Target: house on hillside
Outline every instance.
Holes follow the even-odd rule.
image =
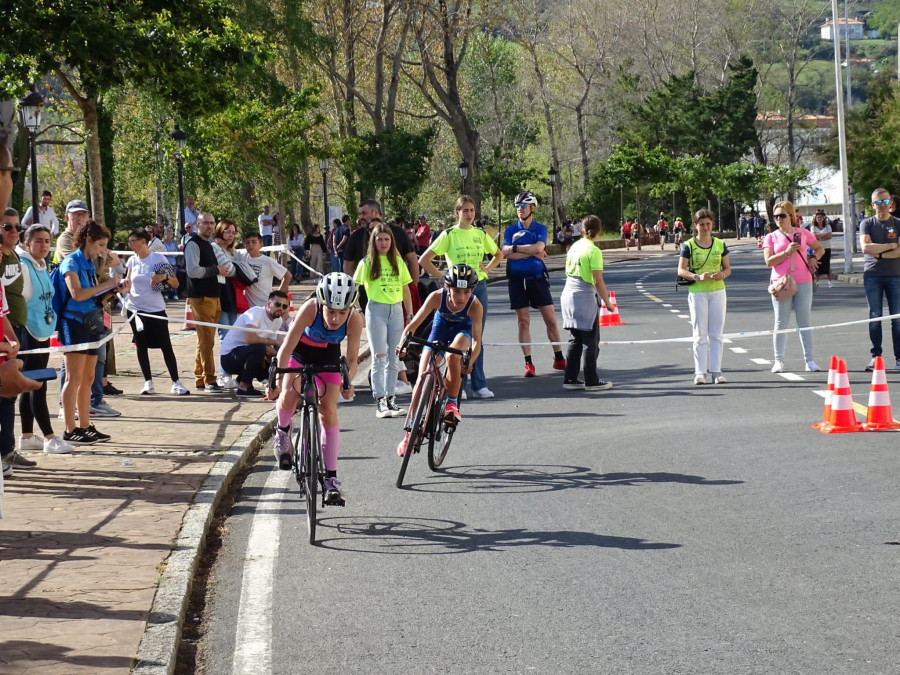
[[[837,24],[838,26],[838,35],[841,40],[846,39],[848,31],[850,40],[860,40],[865,37],[864,22],[856,19],[845,20],[844,18],[838,18]],[[833,40],[834,23],[833,19],[828,19],[821,27],[821,39],[826,40]]]

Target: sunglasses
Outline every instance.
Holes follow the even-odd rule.
[[[528,206],[532,206],[530,204],[522,203],[515,203],[514,206],[516,208],[527,208]]]
[[[779,220],[789,218],[788,214],[782,213],[780,214],[773,214],[773,218]]]
[[[888,205],[892,202],[890,198],[886,198],[884,199],[880,199],[872,201],[874,205]]]
[[[286,309],[287,309],[291,306],[289,304],[277,302],[273,302],[273,306],[277,308]]]
[[[9,232],[15,230],[22,233],[23,229],[21,226],[7,223],[3,225],[3,227],[4,231]]]

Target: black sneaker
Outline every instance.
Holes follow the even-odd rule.
[[[110,396],[118,396],[123,394],[123,390],[116,388],[110,381],[107,384],[103,386],[103,394]]]
[[[208,393],[221,393],[225,390],[220,386],[214,382],[212,383],[206,384],[203,390]]]
[[[611,389],[613,386],[612,382],[606,381],[601,381],[595,384],[586,384],[584,387],[585,391],[601,391]]]
[[[261,391],[256,389],[251,386],[247,390],[238,389],[235,395],[239,398],[260,398],[264,395]]]
[[[76,427],[72,432],[64,431],[63,438],[64,441],[73,445],[80,446],[92,445],[98,442],[98,439],[92,435],[88,435],[88,430]]]
[[[106,442],[110,440],[111,436],[98,431],[94,425],[90,425],[86,431],[87,434],[96,439],[97,442]]]
[[[568,380],[564,381],[563,385],[563,389],[568,390],[576,390],[585,388],[585,382],[579,379],[574,380]]]

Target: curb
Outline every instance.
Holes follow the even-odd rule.
[[[155,595],[145,630],[140,642],[132,673],[143,675],[172,675],[175,668],[184,620],[194,578],[213,517],[220,502],[251,455],[262,446],[272,433],[276,419],[275,411],[271,410],[247,427],[238,439],[213,466],[186,513]]]

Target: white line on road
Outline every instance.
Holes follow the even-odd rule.
[[[782,373],[778,373],[779,376],[789,381],[798,382],[805,381],[803,377],[794,373],[786,372]]]
[[[278,553],[281,521],[279,514],[279,508],[288,480],[293,474],[287,471],[273,470],[267,479],[255,511],[246,552],[237,622],[234,659],[232,671],[234,675],[264,675],[272,672],[272,599],[274,584],[274,572]]]
[[[750,361],[758,365],[770,365],[772,362],[769,360],[762,358],[754,358],[750,359]]]
[[[663,306],[662,307],[666,308],[670,308],[673,306],[670,304],[665,303],[661,305]]]
[[[728,348],[734,353],[739,354],[743,354],[747,353],[747,350],[743,348],[739,347],[730,347],[732,348]]]
[[[678,318],[687,319],[691,318],[688,316],[690,315],[681,314],[677,314]]]

